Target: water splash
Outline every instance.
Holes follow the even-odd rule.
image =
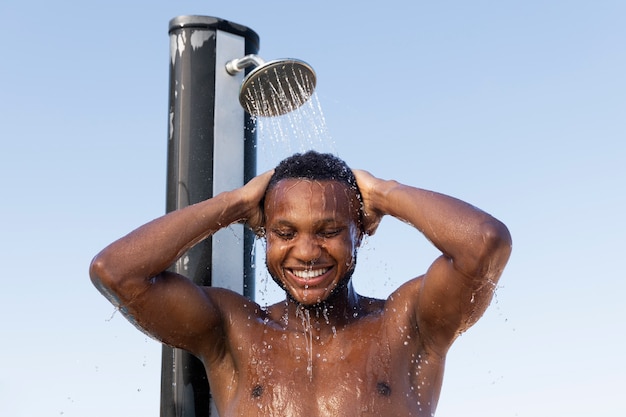
[[[312,330],[310,313],[309,309],[308,309],[303,306],[299,306],[296,311],[296,317],[300,317],[302,319],[303,331],[306,343],[307,363],[307,374],[311,380],[313,376],[313,330]]]
[[[258,116],[253,116],[257,130],[257,154],[267,166],[273,167],[277,162],[294,153],[315,149],[320,152],[336,153],[335,145],[328,130],[319,97],[316,92],[311,94],[311,81],[302,73],[289,78],[293,81],[288,83],[281,79],[271,85],[272,93],[267,95],[263,89],[249,88],[246,93],[248,101],[253,108],[251,114],[276,114],[270,117]],[[288,108],[288,113],[279,115],[278,109]],[[267,111],[268,107],[274,110]]]
[[[252,84],[246,92],[246,100],[252,108],[248,110],[250,114],[269,114],[273,116],[252,116],[257,136],[257,162],[261,170],[272,168],[283,159],[296,153],[303,153],[309,150],[315,150],[319,152],[336,153],[335,143],[329,132],[318,94],[312,91],[311,80],[303,73],[295,73],[288,76],[289,82],[275,74],[267,79],[277,79],[270,87],[256,88]],[[314,337],[310,310],[300,305],[296,310],[296,318],[301,320],[307,359],[307,376],[313,379],[313,347]],[[262,285],[259,289],[263,298],[268,296],[267,284],[270,279],[266,271]],[[255,260],[256,265],[260,265],[265,253],[266,248],[255,245],[257,250],[262,249]],[[329,324],[328,312],[325,308],[322,312],[324,321]],[[287,325],[289,317],[286,310],[283,320]],[[264,240],[258,239],[259,245],[264,245]],[[333,336],[336,336],[336,330],[333,325]],[[309,291],[307,285],[304,294]],[[285,113],[284,108],[290,110]]]
[[[295,99],[295,103],[289,104],[288,96],[299,96],[293,91],[310,91],[309,80],[303,76],[289,78],[298,82],[294,86],[284,82],[277,82],[271,87],[274,91],[271,98],[261,89],[252,92],[253,85],[247,90],[248,99],[252,106],[257,106],[261,109],[265,106],[293,106],[291,111],[284,114],[270,117],[260,116],[252,116],[257,136],[257,163],[259,172],[274,168],[281,160],[296,153],[302,153],[313,149],[319,152],[336,153],[335,143],[329,132],[318,94],[314,92],[300,95],[301,99]],[[257,290],[260,294],[262,301],[266,303],[276,302],[284,295],[283,291],[278,291],[268,288],[269,275],[257,268]],[[256,254],[253,262],[260,267],[264,262],[265,247],[261,247],[264,243],[264,239],[257,239],[254,248]],[[257,114],[262,113],[252,108],[251,114]],[[285,92],[285,88],[289,89],[289,93]]]
[[[335,152],[335,144],[328,130],[318,95],[314,93],[310,100],[297,110],[281,116],[269,117],[256,117],[257,127],[257,144],[259,153],[266,157],[278,160],[297,152],[303,152],[313,149],[322,152]]]

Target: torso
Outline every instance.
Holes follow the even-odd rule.
[[[323,316],[306,318],[304,314],[286,319],[280,315],[281,305],[272,306],[266,311],[249,302],[233,317],[226,331],[227,346],[221,358],[212,364],[206,364],[213,395],[221,417],[239,416],[410,416],[429,417],[433,415],[440,390],[444,364],[443,358],[426,350],[409,315],[398,313],[404,306],[392,301],[369,300],[367,312],[344,325],[335,327]]]

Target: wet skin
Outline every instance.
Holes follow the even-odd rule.
[[[280,286],[287,291],[293,300],[306,305],[311,305],[327,299],[341,285],[342,297],[348,297],[345,286],[355,267],[356,251],[362,237],[358,223],[359,204],[355,193],[342,184],[330,181],[324,182],[292,179],[281,181],[268,192],[265,205],[266,255],[266,265],[271,275]]]
[[[355,192],[335,181],[281,180],[265,194],[271,172],[260,175],[241,188],[169,214],[144,225],[105,248],[92,262],[90,272],[93,283],[135,324],[164,343],[190,351],[204,362],[210,382],[212,395],[221,416],[431,416],[436,408],[442,381],[445,354],[456,337],[479,318],[487,306],[510,253],[511,239],[504,225],[475,207],[447,196],[375,178],[364,171],[355,171],[364,202],[365,220],[361,225]],[[166,270],[187,249],[224,226],[243,219],[255,230],[262,224],[267,242],[266,262],[270,274],[289,293],[285,301],[265,308],[233,292],[221,288],[198,287],[186,278]],[[364,229],[371,233],[384,214],[403,219],[423,233],[442,253],[424,275],[407,281],[384,301],[362,297],[354,291],[351,278],[356,263],[355,256]],[[264,217],[259,206],[265,195]]]
[[[397,313],[407,310],[402,288],[386,301],[359,298],[354,312],[349,318],[342,312],[338,314],[327,306],[311,310],[308,317],[303,311],[296,313],[292,302],[280,303],[265,311],[249,301],[244,308],[236,311],[227,330],[231,347],[219,366],[212,364],[207,368],[213,392],[222,416],[431,416],[438,398],[443,370],[443,358],[423,346],[409,317]],[[243,302],[238,296],[225,292],[218,297],[224,308]]]
[[[430,416],[438,399],[444,359],[423,347],[414,322],[407,313],[410,304],[405,295],[413,296],[417,281],[398,291],[386,301],[363,298],[354,292],[350,279],[355,263],[355,252],[361,239],[358,223],[358,203],[354,192],[339,183],[298,180],[284,180],[268,193],[265,206],[267,247],[266,256],[268,269],[273,277],[290,295],[289,300],[264,310],[236,295],[225,293],[215,299],[225,303],[219,310],[231,311],[229,327],[224,331],[229,337],[229,351],[222,362],[228,366],[208,366],[213,393],[223,416],[261,415],[284,416]]]

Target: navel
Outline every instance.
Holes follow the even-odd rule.
[[[391,389],[387,382],[378,382],[377,385],[377,390],[378,394],[387,397],[391,395]]]

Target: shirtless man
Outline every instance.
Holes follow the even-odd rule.
[[[91,262],[91,281],[133,322],[164,343],[192,352],[204,363],[216,406],[221,417],[262,416],[385,416],[434,416],[441,387],[446,353],[457,336],[477,321],[489,304],[511,250],[511,238],[506,227],[492,216],[452,197],[377,178],[364,171],[349,169],[344,162],[330,155],[310,152],[285,159],[274,171],[261,174],[242,187],[158,218],[108,246]],[[272,277],[286,292],[285,301],[264,308],[241,295],[224,289],[198,286],[186,278],[165,270],[185,251],[214,232],[235,222],[244,222],[266,240],[266,265]],[[384,215],[396,216],[416,228],[442,252],[425,274],[408,280],[385,300],[363,297],[354,291],[352,282],[357,250],[364,235],[373,233]]]

